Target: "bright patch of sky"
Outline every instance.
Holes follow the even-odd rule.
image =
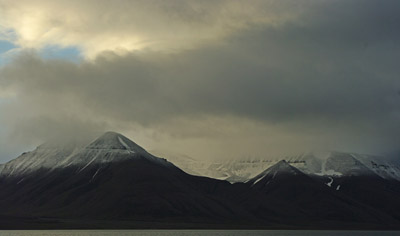
[[[8,41],[4,40],[0,40],[0,66],[8,62],[9,57],[8,56],[8,52],[9,52],[14,49],[17,48],[14,44]]]
[[[3,53],[8,51],[16,47],[13,43],[3,40],[0,40],[0,53]]]
[[[76,47],[69,47],[63,48],[56,46],[47,46],[45,48],[40,49],[39,54],[42,58],[47,59],[59,59],[66,60],[78,63],[82,61],[81,51]],[[15,56],[21,49],[16,45],[11,42],[4,40],[0,40],[0,67],[12,61],[13,56]]]

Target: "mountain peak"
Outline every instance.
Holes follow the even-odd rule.
[[[281,160],[255,177],[249,180],[247,183],[249,183],[252,185],[256,185],[257,183],[262,184],[264,184],[264,182],[268,182],[273,179],[277,178],[281,178],[281,176],[302,176],[304,175],[301,171],[294,167],[284,160]]]
[[[110,131],[105,133],[98,138],[87,146],[87,148],[92,149],[115,149],[132,151],[137,152],[145,152],[145,150],[131,140],[121,134],[114,132]]]
[[[273,171],[288,172],[292,172],[297,169],[292,166],[285,160],[282,160],[276,163],[276,164],[272,166],[268,169],[266,170]]]

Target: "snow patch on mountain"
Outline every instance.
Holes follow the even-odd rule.
[[[331,180],[327,183],[326,184],[327,186],[332,187],[332,186],[334,179],[331,177],[328,178]]]
[[[120,143],[124,146],[126,150],[128,150],[133,153],[135,153],[135,151],[131,150],[131,149],[125,142],[122,138],[118,136],[118,139]]]
[[[400,164],[382,157],[378,156],[370,155],[352,154],[354,158],[358,160],[370,169],[383,178],[388,179],[393,179],[400,180]]]
[[[33,151],[24,153],[17,158],[6,163],[2,165],[0,176],[10,176],[14,174],[23,174],[29,172],[33,170],[37,170],[41,168],[49,169],[53,168],[63,161],[66,158],[78,152],[78,148],[72,147],[56,147],[51,145],[43,144],[38,147]]]

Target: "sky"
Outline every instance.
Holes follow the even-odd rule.
[[[48,140],[63,140],[70,137],[95,137],[106,131],[120,132],[148,150],[156,150],[167,155],[183,154],[197,159],[268,158],[312,151],[329,150],[397,156],[400,152],[400,4],[398,0],[214,0],[210,1],[180,0],[113,0],[57,0],[0,0],[0,162],[4,162]]]

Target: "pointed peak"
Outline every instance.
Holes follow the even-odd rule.
[[[261,173],[252,179],[247,182],[251,184],[252,186],[258,184],[265,184],[265,181],[269,181],[268,182],[272,179],[290,176],[304,176],[304,175],[301,171],[296,168],[292,166],[285,160],[280,160],[274,165],[265,170]]]
[[[102,135],[86,147],[92,149],[117,149],[133,151],[138,152],[145,152],[145,150],[131,140],[121,134],[120,134],[116,132],[108,131]]]
[[[281,160],[274,165],[264,171],[264,174],[281,172],[284,173],[292,173],[294,174],[301,173],[301,171],[291,165],[285,160]]]
[[[285,160],[281,160],[277,162],[276,165],[279,165],[277,164],[282,165],[289,165],[287,161]]]
[[[114,138],[119,136],[123,136],[122,134],[112,131],[108,131],[104,133],[97,139],[109,139]]]
[[[279,167],[280,169],[283,168],[289,168],[291,169],[295,167],[293,167],[285,160],[280,160],[280,161],[276,163],[276,164],[271,167],[271,168],[275,167],[275,168]]]

